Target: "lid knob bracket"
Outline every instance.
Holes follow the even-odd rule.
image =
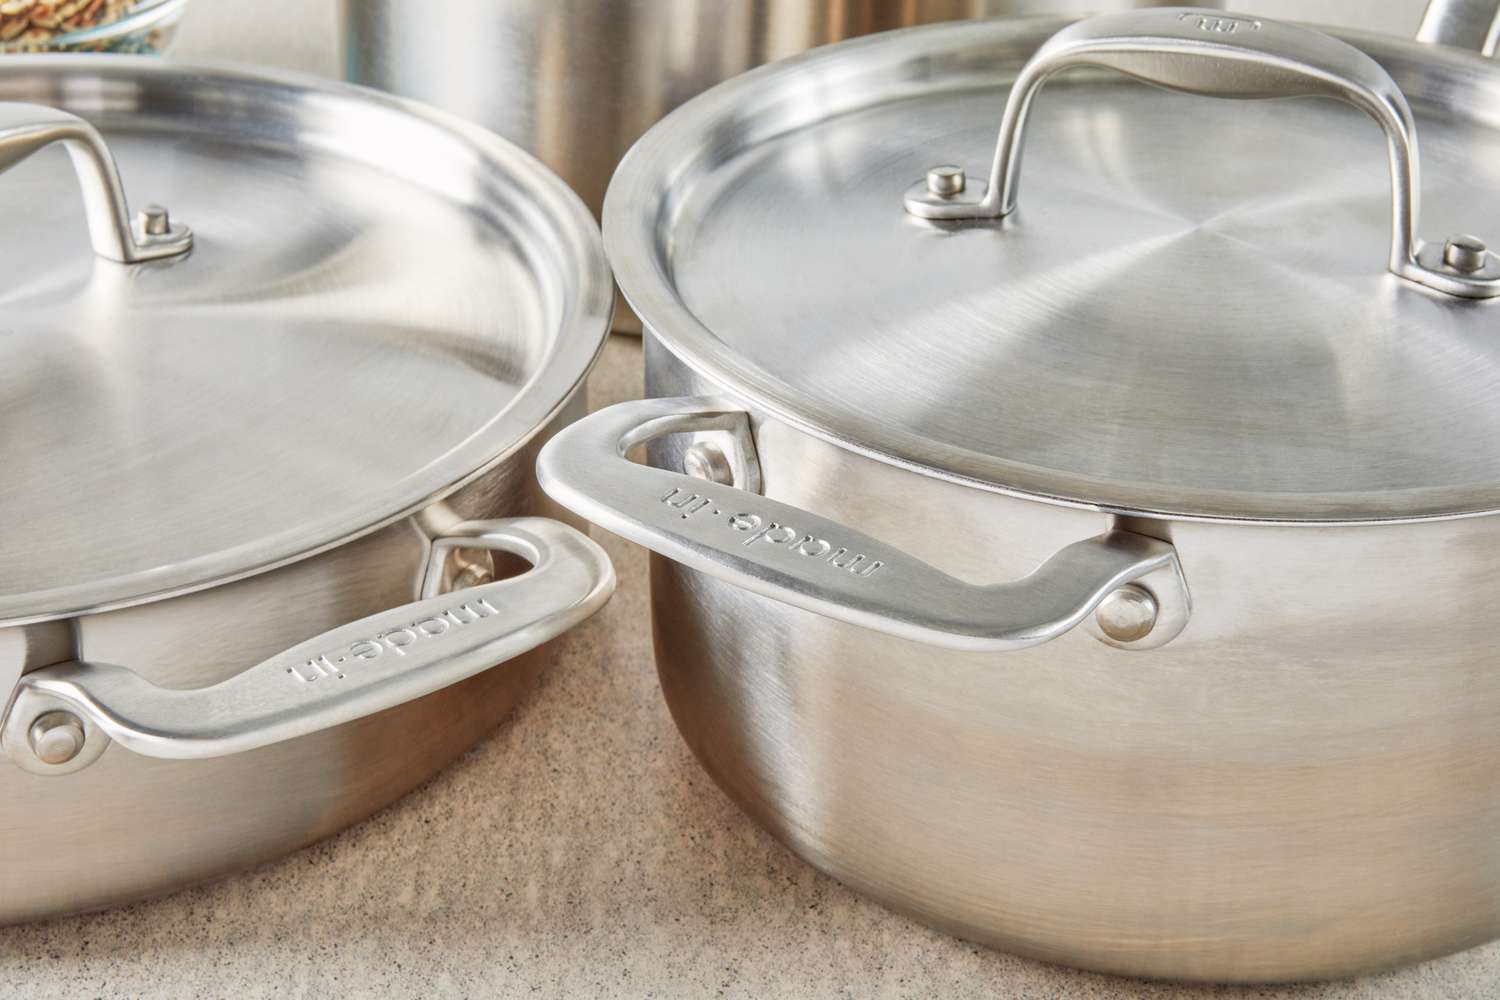
[[[187,227],[171,222],[165,209],[149,206],[133,227],[128,210],[127,202],[114,159],[98,130],[78,116],[45,106],[22,103],[0,102],[0,173],[53,143],[61,143],[69,154],[81,186],[91,242],[97,255],[121,263],[134,263],[181,255],[192,248],[192,233]]]
[[[988,182],[934,183],[935,171],[962,173],[958,167],[938,167],[908,189],[903,202],[910,215],[933,220],[999,219],[1015,211],[1025,127],[1034,95],[1048,79],[1063,70],[1085,65],[1111,69],[1166,89],[1207,96],[1249,100],[1321,95],[1351,103],[1378,121],[1387,136],[1391,175],[1392,229],[1389,269],[1399,277],[1462,298],[1500,297],[1500,258],[1473,237],[1459,237],[1445,245],[1427,245],[1415,237],[1419,215],[1419,155],[1414,121],[1405,97],[1387,72],[1368,55],[1341,41],[1309,29],[1209,10],[1166,8],[1102,15],[1079,21],[1052,36],[1022,68],[1006,102]]]

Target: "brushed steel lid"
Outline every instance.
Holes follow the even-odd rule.
[[[654,335],[683,360],[771,414],[848,447],[934,475],[1076,505],[1185,517],[1339,522],[1452,516],[1500,509],[1500,301],[1490,298],[1500,266],[1493,254],[1474,255],[1475,274],[1443,262],[1445,236],[1470,233],[1500,241],[1500,71],[1481,57],[1376,36],[1348,36],[1376,60],[1304,29],[1201,12],[1169,10],[1106,16],[1068,29],[1027,72],[1032,95],[1017,210],[1003,218],[929,219],[922,202],[982,202],[1006,103],[1023,65],[1066,21],[1017,19],[918,28],[832,46],[725,83],[664,119],[626,158],[605,203],[605,242],[623,292]],[[1419,137],[1421,216],[1409,259],[1397,260],[1403,226],[1391,166],[1405,128]],[[1223,97],[1311,91],[1344,97],[1228,101],[1149,86],[1113,70]],[[952,172],[927,173],[944,163],[964,168],[965,190],[955,193]],[[1382,65],[1411,102],[1379,89]],[[1353,73],[1355,87],[1328,82]]]
[[[578,199],[531,157],[489,133],[413,104],[359,89],[301,78],[159,64],[130,57],[8,57],[0,63],[0,99],[70,112],[95,125],[114,157],[132,210],[156,201],[168,207],[173,231],[191,228],[190,253],[126,265],[94,253],[79,177],[58,145],[40,149],[0,175],[0,449],[0,624],[139,602],[269,568],[373,529],[446,494],[519,447],[563,404],[586,373],[606,337],[612,290],[596,228]],[[29,110],[0,104],[0,164],[26,139]]]

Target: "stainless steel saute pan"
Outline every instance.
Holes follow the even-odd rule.
[[[582,203],[529,156],[477,128],[393,99],[304,80],[109,58],[13,57],[0,66],[0,413],[0,554],[0,752],[0,922],[27,919],[146,895],[265,859],[333,832],[408,790],[497,724],[546,659],[537,647],[588,616],[608,598],[614,579],[603,553],[576,530],[552,519],[530,471],[539,444],[583,409],[582,381],[606,336],[610,286],[596,230]]]
[[[1500,260],[1476,238],[1500,233],[1500,72],[1477,55],[1371,36],[1344,41],[1269,20],[1167,8],[1063,23],[1001,21],[923,28],[842,44],[742,76],[685,105],[650,132],[624,160],[605,205],[606,242],[621,288],[645,323],[649,400],[611,407],[563,431],[540,454],[543,487],[575,511],[652,549],[653,614],[660,682],[684,737],[729,796],[800,855],[864,893],[962,936],[1041,958],[1134,975],[1219,980],[1281,980],[1342,975],[1453,951],[1500,935],[1500,878],[1493,835],[1500,818],[1500,688],[1492,592],[1500,551]],[[623,457],[647,443],[649,465]]]

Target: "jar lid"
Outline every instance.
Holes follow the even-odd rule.
[[[723,84],[660,122],[622,163],[605,204],[606,245],[622,290],[651,333],[688,364],[781,420],[889,462],[999,490],[1110,510],[1182,517],[1330,522],[1441,517],[1500,509],[1500,323],[1500,260],[1463,233],[1500,239],[1500,71],[1487,59],[1391,39],[1353,35],[1360,49],[1307,29],[1209,11],[1154,9],[1066,22],[1013,19],[918,28],[830,46]]]
[[[0,494],[6,516],[0,520],[0,623],[17,623],[138,602],[270,568],[390,522],[452,491],[522,445],[572,394],[604,343],[612,294],[596,230],[582,203],[534,159],[486,132],[416,105],[366,91],[302,78],[166,65],[127,57],[7,57],[1,67],[0,131],[0,210],[8,237],[0,247]],[[170,211],[126,215],[124,199],[136,210],[158,201]]]

